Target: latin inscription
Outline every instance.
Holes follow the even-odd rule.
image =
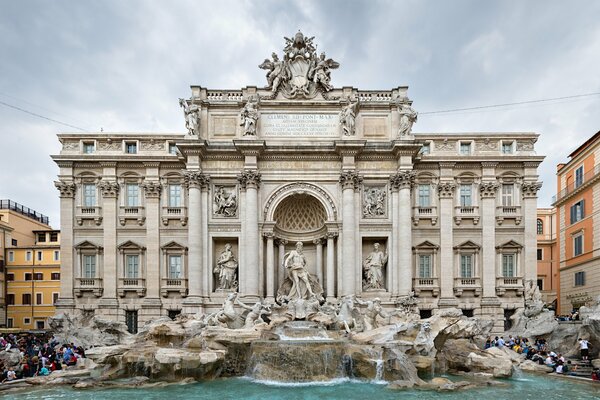
[[[287,114],[273,113],[271,114],[262,114],[260,121],[262,135],[267,136],[328,136],[338,136],[339,126],[339,116],[336,114]]]

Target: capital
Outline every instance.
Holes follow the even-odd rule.
[[[447,181],[443,182],[440,182],[437,187],[440,199],[441,198],[453,198],[456,185],[453,181]]]
[[[103,180],[99,182],[98,187],[100,190],[102,194],[102,196],[107,198],[112,197],[117,197],[119,192],[120,188],[119,184],[115,181],[105,181]]]
[[[62,198],[73,198],[75,194],[76,189],[76,185],[74,183],[70,182],[59,181],[55,181],[54,183],[56,188],[59,190],[61,199]]]
[[[246,188],[259,188],[261,181],[261,173],[257,170],[243,170],[237,177],[238,182],[239,182],[241,187],[245,189]]]
[[[536,198],[537,196],[537,192],[541,189],[542,185],[542,182],[523,182],[521,186],[522,196],[524,198]]]
[[[410,189],[414,184],[416,173],[411,170],[407,170],[403,171],[400,171],[396,174],[390,176],[390,184],[393,189],[403,189],[407,188]]]
[[[497,182],[493,182],[491,181],[489,182],[483,182],[479,185],[480,193],[481,198],[495,198],[499,185]]]
[[[161,193],[162,187],[159,182],[147,181],[140,186],[144,189],[145,198],[159,198]]]
[[[343,189],[349,189],[358,190],[363,180],[362,176],[360,176],[356,171],[351,170],[347,171],[343,171],[340,176],[339,181]]]
[[[210,177],[202,172],[198,171],[183,170],[182,173],[184,179],[184,183],[185,187],[190,188],[202,188],[207,187],[210,181]]]

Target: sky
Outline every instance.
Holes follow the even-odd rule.
[[[568,154],[600,129],[600,95],[595,95],[547,102],[443,114],[426,114],[434,111],[562,97],[600,92],[600,1],[531,0],[479,1],[371,1],[285,1],[277,0],[243,1],[132,1],[0,0],[0,198],[14,200],[50,217],[52,227],[59,228],[59,197],[53,183],[59,170],[49,157],[60,151],[57,133],[84,131],[185,133],[184,120],[177,98],[190,96],[190,84],[222,90],[265,85],[264,71],[256,67],[274,51],[281,53],[285,36],[291,37],[298,29],[315,39],[318,49],[342,64],[332,75],[334,86],[353,86],[363,90],[388,89],[407,84],[414,108],[421,114],[413,132],[467,132],[530,131],[541,134],[536,145],[537,154],[547,156],[538,170],[544,185],[539,194],[539,206],[549,206],[556,189],[556,163],[568,161]],[[11,108],[16,107],[75,127],[70,127]]]

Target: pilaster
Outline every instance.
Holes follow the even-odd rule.
[[[73,286],[74,282],[73,233],[73,228],[74,198],[76,189],[76,185],[70,181],[55,181],[55,187],[60,191],[61,239],[61,246],[60,250],[61,258],[61,281],[59,301],[55,304],[57,309],[68,312],[72,310],[75,304],[74,299]]]
[[[440,206],[440,263],[441,267],[440,280],[440,286],[441,297],[438,303],[440,307],[445,306],[453,306],[456,302],[454,295],[454,278],[455,272],[453,249],[453,201],[456,184],[452,181],[441,181],[438,185],[438,191]]]

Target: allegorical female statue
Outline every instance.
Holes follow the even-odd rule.
[[[232,251],[232,247],[230,243],[227,243],[224,250],[222,251],[217,260],[216,265],[213,271],[215,273],[218,285],[216,290],[236,290],[238,286],[237,275],[238,263]]]
[[[388,255],[383,253],[379,248],[379,243],[375,243],[373,252],[371,252],[363,262],[364,277],[363,284],[363,290],[376,290],[385,289],[383,269],[388,260]]]

